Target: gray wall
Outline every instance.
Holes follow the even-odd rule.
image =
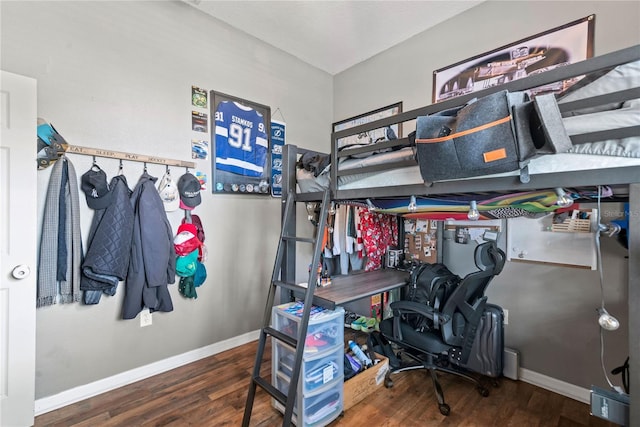
[[[1,68],[38,79],[38,115],[49,120],[71,144],[190,160],[190,98],[192,85],[236,95],[281,110],[287,122],[287,142],[325,151],[330,137],[332,77],[181,2],[1,2]],[[119,320],[124,290],[121,285],[115,297],[104,297],[98,306],[60,305],[37,310],[36,399],[48,396],[259,329],[279,235],[280,201],[271,197],[214,195],[207,191],[195,211],[203,220],[208,250],[208,281],[198,289],[198,300],[188,300],[178,294],[177,284],[170,287],[175,309],[172,313],[153,313],[153,325],[142,329],[138,320]],[[125,161],[124,170],[131,189],[135,185],[144,165]],[[49,168],[38,173],[40,218],[50,172]],[[87,236],[92,216],[81,192],[81,217],[83,237]],[[90,168],[91,156],[68,155],[80,175]],[[110,178],[119,171],[117,159],[97,160]],[[182,210],[168,214],[175,231],[180,221]],[[149,164],[149,172],[159,178],[164,172],[164,166]],[[209,161],[198,161],[198,169],[210,173]],[[185,170],[173,167],[173,176],[177,179]]]
[[[401,100],[406,111],[430,104],[432,95],[432,71],[475,55],[595,13],[596,17],[595,55],[602,54],[640,43],[640,2],[494,2],[490,1],[479,5],[448,21],[341,73],[334,78],[334,120],[339,120]],[[594,271],[548,265],[509,262],[489,288],[489,300],[509,309],[509,324],[506,328],[506,344],[521,351],[521,367],[582,387],[588,387],[592,384],[606,385],[599,359],[599,331],[595,310],[601,303],[598,273]],[[608,310],[622,321],[621,329],[605,334],[605,362],[608,371],[623,362],[628,353],[627,330],[627,262],[624,249],[613,240],[602,238],[605,292]]]

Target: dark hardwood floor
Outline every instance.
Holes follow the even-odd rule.
[[[150,378],[38,416],[34,426],[62,426],[66,427],[115,426],[241,426],[247,391],[255,357],[256,341]],[[582,426],[615,426],[605,421],[591,416],[587,405],[526,383],[502,378],[498,388],[492,388],[489,397],[482,397],[471,384],[451,375],[439,374],[447,403],[451,406],[451,414],[447,416],[440,415],[430,377],[426,371],[408,371],[394,376],[394,386],[388,390],[382,387],[375,393],[346,412],[330,425],[335,426],[510,426],[519,427],[538,426],[559,427]],[[258,388],[251,418],[251,426],[279,426],[282,422],[281,414],[271,407],[271,398],[262,390]],[[270,379],[270,348],[268,346],[262,375]]]

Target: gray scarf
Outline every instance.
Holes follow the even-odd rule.
[[[43,219],[38,270],[38,289],[37,308],[58,303],[58,294],[60,303],[68,303],[80,301],[81,293],[79,289],[80,281],[80,270],[82,259],[82,251],[80,229],[80,223],[79,200],[77,178],[73,164],[65,156],[54,163],[48,187]],[[64,173],[63,169],[66,164],[68,172],[67,179],[63,179]]]

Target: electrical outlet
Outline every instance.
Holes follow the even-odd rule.
[[[503,309],[504,319],[504,325],[508,325],[509,317],[509,313],[508,309]]]
[[[151,312],[147,309],[145,309],[141,311],[140,316],[140,327],[144,327],[152,325],[152,316]]]

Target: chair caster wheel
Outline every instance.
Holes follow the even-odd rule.
[[[499,388],[501,386],[501,382],[497,379],[493,379],[491,383],[494,388]]]
[[[387,388],[392,388],[394,384],[393,381],[393,380],[385,378],[384,382],[384,386]]]
[[[478,391],[481,396],[484,397],[488,397],[490,393],[488,389],[484,387],[478,387]]]
[[[439,409],[442,415],[448,416],[450,413],[450,407],[448,404],[444,403],[439,405]]]

